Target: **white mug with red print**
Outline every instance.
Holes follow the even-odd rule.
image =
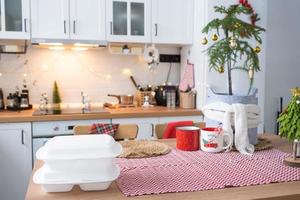
[[[201,150],[206,152],[215,153],[230,149],[232,145],[233,141],[233,140],[232,136],[228,133],[223,131],[222,128],[218,128],[208,127],[201,129],[200,143],[201,149]],[[225,142],[225,140],[227,144],[224,147]]]

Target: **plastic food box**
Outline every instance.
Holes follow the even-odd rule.
[[[68,192],[73,189],[74,185],[78,185],[83,191],[87,191],[106,190],[110,186],[113,181],[117,179],[120,173],[119,167],[115,165],[110,172],[105,173],[101,172],[100,173],[94,172],[90,172],[86,174],[74,174],[73,177],[69,174],[50,172],[44,167],[41,168],[34,174],[33,179],[34,183],[41,185],[45,192]]]
[[[47,166],[53,170],[63,170],[67,169],[75,171],[77,170],[94,169],[105,170],[111,167],[114,163],[115,158],[122,152],[122,146],[114,140],[111,136],[107,135],[85,135],[83,136],[61,136],[55,137],[50,140],[41,148],[37,151],[36,155],[37,159],[44,161]]]
[[[50,140],[41,148],[37,151],[36,155],[37,159],[44,161],[44,166],[35,172],[33,179],[34,183],[41,185],[46,192],[66,192],[71,191],[74,185],[79,185],[81,189],[85,191],[102,190],[107,189],[114,180],[118,178],[120,171],[119,167],[114,162],[115,157],[119,155],[122,151],[122,146],[118,143],[109,135],[84,135],[80,136],[61,136],[55,137]]]

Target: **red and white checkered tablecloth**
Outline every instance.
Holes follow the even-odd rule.
[[[235,187],[256,185],[280,182],[300,181],[300,168],[296,168],[285,166],[282,162],[285,157],[289,154],[273,149],[264,151],[255,152],[253,156],[249,156],[234,152],[213,154],[200,151],[188,152],[173,149],[169,154],[162,156],[149,158],[135,159],[118,159],[117,161],[121,169],[121,174],[117,181],[118,186],[123,194],[127,196],[136,196],[150,194],[156,194],[174,192],[197,191],[226,188],[224,187]]]

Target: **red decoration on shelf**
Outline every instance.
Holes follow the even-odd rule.
[[[252,15],[250,16],[251,22],[252,25],[256,25],[255,24],[258,20],[257,16],[258,16],[255,12],[252,6],[248,1],[249,0],[239,0],[239,4],[240,4],[245,7],[249,9],[251,11]]]

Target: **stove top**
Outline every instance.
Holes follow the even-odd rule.
[[[93,107],[89,109],[77,108],[64,108],[57,110],[50,109],[44,110],[35,110],[32,115],[34,116],[47,115],[54,115],[71,114],[92,114],[105,113],[109,113],[109,111],[104,108],[100,107]]]

